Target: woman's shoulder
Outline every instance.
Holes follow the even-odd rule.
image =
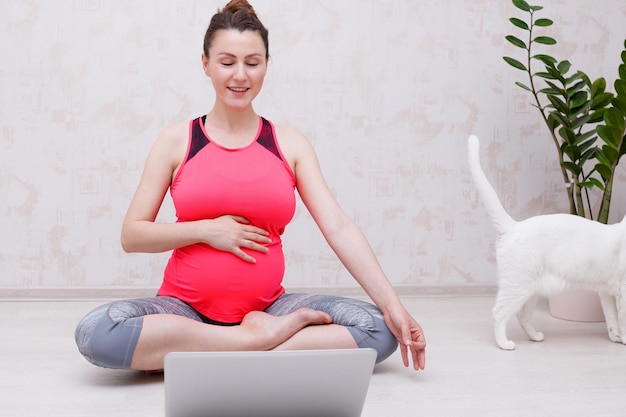
[[[168,148],[173,146],[174,147],[186,146],[188,140],[189,130],[189,122],[178,122],[165,126],[161,131],[157,137],[155,145],[164,147]]]
[[[290,126],[284,125],[279,125],[275,124],[274,127],[276,134],[276,139],[278,140],[280,147],[284,149],[285,147],[298,149],[304,147],[309,147],[310,145],[309,139],[299,130]]]
[[[184,157],[188,146],[189,122],[178,122],[169,125],[162,129],[155,141],[152,149],[151,154],[155,154],[170,161],[173,166],[177,166]]]
[[[189,130],[189,121],[185,122],[176,122],[166,126],[162,130],[159,136],[164,138],[170,140],[178,139],[187,137]]]
[[[281,125],[275,125],[276,138],[278,142],[282,152],[285,156],[294,173],[298,175],[299,170],[297,168],[302,162],[315,161],[317,157],[313,147],[308,138],[300,131],[292,127]]]

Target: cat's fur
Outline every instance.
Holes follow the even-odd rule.
[[[569,288],[583,288],[599,292],[610,341],[626,344],[626,216],[619,224],[607,225],[578,216],[567,214],[540,215],[517,222],[506,212],[481,168],[479,156],[479,140],[473,134],[468,141],[469,168],[483,203],[497,231],[496,254],[499,285],[495,305],[492,311],[496,343],[501,349],[510,350],[515,349],[515,343],[507,338],[506,329],[508,320],[516,313],[520,324],[532,341],[543,341],[544,335],[531,326],[531,316],[538,297],[551,295]]]

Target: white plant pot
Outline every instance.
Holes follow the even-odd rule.
[[[586,322],[604,322],[605,319],[601,305],[599,295],[594,291],[574,289],[549,297],[549,311],[551,315],[557,318],[571,321]]]

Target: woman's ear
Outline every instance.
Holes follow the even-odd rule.
[[[205,73],[208,77],[210,77],[208,57],[203,53],[201,58],[202,62],[203,69]]]

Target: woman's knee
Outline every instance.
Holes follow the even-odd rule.
[[[134,351],[142,329],[144,316],[154,314],[174,314],[187,317],[199,321],[203,321],[198,313],[181,300],[171,297],[162,297],[159,296],[115,301],[96,308],[85,316],[78,325],[75,332],[75,337],[79,350],[88,361],[99,366],[111,368],[126,369],[130,368]]]
[[[80,353],[91,363],[102,367],[120,369],[129,369],[134,351],[140,334],[144,317],[136,315],[136,311],[125,302],[118,302],[101,306],[88,313],[78,324],[75,331],[75,339]],[[126,314],[120,313],[126,309]],[[125,303],[120,305],[117,303]]]
[[[390,356],[398,348],[398,343],[396,338],[386,324],[382,313],[375,305],[359,300],[346,299],[334,308],[335,312],[333,319],[335,323],[344,325],[349,331],[360,348],[371,348],[377,351],[377,363],[381,362]]]
[[[382,317],[375,316],[371,316],[371,322],[366,326],[348,326],[347,328],[357,344],[361,348],[370,348],[376,350],[377,354],[376,364],[386,359],[394,353],[398,346],[398,342],[396,338],[390,330]]]

